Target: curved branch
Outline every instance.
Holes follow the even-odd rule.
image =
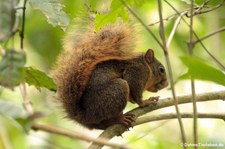
[[[98,144],[101,144],[109,146],[116,148],[127,149],[129,149],[130,148],[125,145],[122,145],[110,142],[106,139],[102,138],[98,138],[96,139],[89,136],[85,135],[75,132],[54,126],[50,125],[43,124],[35,122],[33,122],[31,127],[32,127],[33,130],[42,130],[47,132],[56,134],[66,136],[71,138],[83,140],[89,142],[94,142]]]
[[[137,119],[133,124],[133,126],[135,126],[150,122],[162,120],[175,119],[177,118],[177,114],[175,113],[166,113],[168,114],[163,114],[151,116],[145,116]],[[216,119],[220,119],[224,121],[225,121],[225,113],[197,113],[197,117],[200,118],[205,118]],[[181,113],[181,117],[184,118],[193,118],[193,113]]]
[[[156,106],[150,105],[146,107],[142,108],[139,107],[132,110],[126,113],[130,113],[134,115],[135,117],[136,118],[152,111],[160,109],[171,106],[174,106],[174,102],[172,98],[170,98],[160,99]],[[225,100],[225,91],[219,91],[217,92],[211,92],[207,93],[199,94],[196,95],[196,101],[199,102],[209,101],[218,100]],[[99,137],[104,138],[110,139],[114,137],[115,136],[121,135],[123,133],[127,130],[123,125],[117,124],[106,129],[103,133],[99,135]],[[184,96],[181,96],[177,97],[179,104],[192,103],[192,95],[188,95]],[[100,149],[102,146],[94,143],[90,145],[89,148],[94,149]]]
[[[223,27],[215,31],[204,36],[205,37],[200,38],[193,42],[194,45],[201,41],[202,41],[218,33],[220,33],[224,31],[225,31],[225,27]]]

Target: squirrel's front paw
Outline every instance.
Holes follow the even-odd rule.
[[[140,107],[144,107],[150,105],[156,105],[159,99],[159,96],[155,96],[157,97],[151,97],[148,99],[141,102],[143,103],[139,104]]]

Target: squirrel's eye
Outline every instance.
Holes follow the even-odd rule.
[[[163,65],[160,65],[159,68],[160,73],[165,73],[165,70]]]

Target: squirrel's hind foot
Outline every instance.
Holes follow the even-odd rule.
[[[131,126],[132,128],[132,124],[135,120],[135,116],[132,114],[129,113],[125,114],[121,114],[117,117],[114,117],[114,118],[102,121],[99,126],[101,127],[97,127],[95,128],[102,129],[102,128],[105,129],[110,126],[116,124],[120,124],[124,125],[128,130]]]
[[[134,116],[133,114],[128,113],[126,114],[121,115],[118,119],[118,123],[122,124],[127,128],[132,127],[132,123],[135,121]]]

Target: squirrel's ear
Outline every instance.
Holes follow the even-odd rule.
[[[152,49],[148,49],[146,53],[145,52],[145,57],[146,61],[150,63],[151,62],[154,60],[154,51]]]

